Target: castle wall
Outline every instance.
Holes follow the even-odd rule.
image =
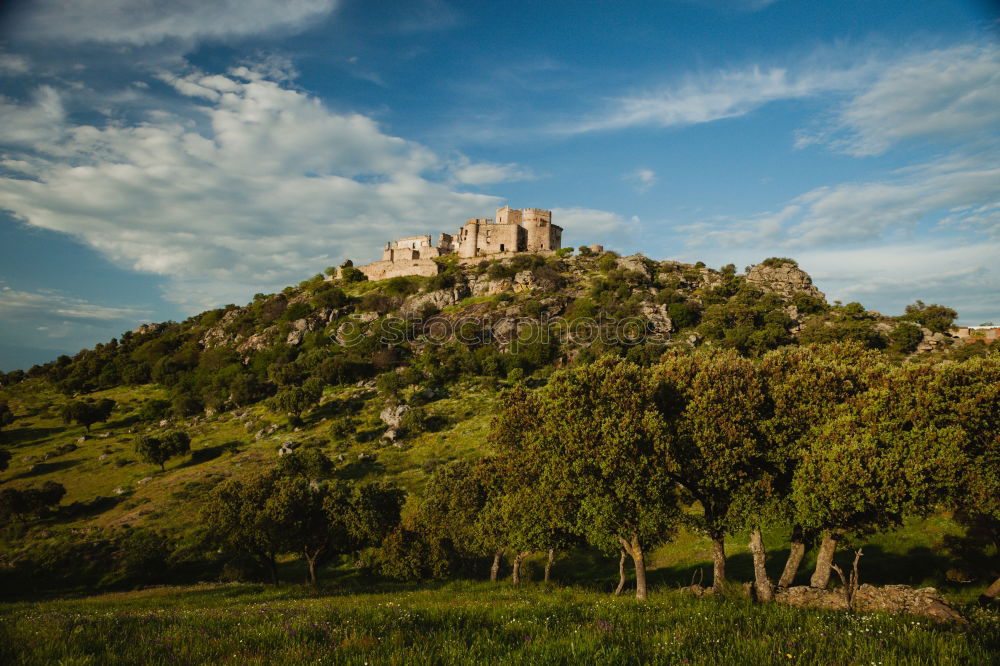
[[[437,247],[432,244],[430,234],[401,238],[386,244],[381,261],[358,267],[370,280],[380,280],[403,275],[435,275],[440,271],[433,259],[448,255],[457,255],[461,262],[477,261],[484,257],[525,252],[548,254],[561,248],[561,228],[551,223],[551,211],[536,208],[516,209],[505,206],[497,210],[496,221],[491,218],[469,218],[456,235],[441,233]]]
[[[356,267],[372,281],[388,279],[393,277],[414,275],[421,276],[430,276],[437,275],[440,271],[438,264],[431,259],[412,259],[408,260],[386,261],[375,262]]]

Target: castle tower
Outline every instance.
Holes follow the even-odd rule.
[[[522,220],[521,225],[527,229],[527,251],[548,251],[559,249],[561,241],[561,234],[556,233],[558,227],[554,227],[551,222],[552,215],[551,211],[533,208],[526,208],[521,211]]]

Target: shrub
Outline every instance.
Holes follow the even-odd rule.
[[[351,283],[367,281],[368,279],[364,273],[358,269],[353,267],[345,267],[340,271],[341,279],[346,283]]]
[[[500,262],[497,262],[490,265],[489,269],[487,271],[487,277],[491,280],[513,280],[516,274],[516,270],[511,266]]]
[[[793,259],[785,257],[768,257],[760,263],[764,266],[774,268],[779,267],[786,264],[790,264],[794,267],[798,267],[797,261]]]
[[[598,268],[601,272],[606,273],[616,269],[618,266],[617,260],[619,255],[613,252],[607,252],[602,255],[598,261]]]
[[[889,333],[890,349],[902,354],[909,354],[916,350],[917,346],[923,340],[923,334],[919,327],[911,323],[903,322]]]

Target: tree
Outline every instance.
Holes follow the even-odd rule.
[[[430,567],[433,575],[443,575],[456,558],[472,558],[491,555],[493,559],[490,576],[492,583],[497,581],[503,551],[507,546],[507,536],[503,529],[499,529],[483,515],[483,510],[495,490],[494,459],[487,458],[473,463],[458,461],[437,467],[426,484],[423,500],[412,522],[413,532],[423,539],[415,541],[415,545],[425,546],[429,552],[438,555],[437,561]]]
[[[837,537],[845,533],[865,534],[899,525],[906,515],[924,515],[953,494],[962,473],[968,436],[942,392],[942,380],[950,371],[946,363],[938,366],[907,364],[888,373],[880,382],[842,404],[833,418],[811,430],[804,440],[808,446],[791,482],[797,521],[807,528],[827,531],[831,546],[821,548],[811,586],[826,587]]]
[[[573,495],[557,484],[545,483],[544,468],[550,460],[539,440],[541,424],[538,418],[538,399],[520,384],[501,397],[503,408],[491,425],[490,443],[498,454],[493,469],[496,492],[489,498],[479,521],[496,524],[507,537],[507,542],[514,552],[512,579],[515,584],[520,582],[520,566],[526,556],[535,551],[547,551],[549,556],[545,569],[545,582],[549,582],[555,551],[575,545],[580,540],[573,532],[575,515],[579,508]]]
[[[0,401],[0,429],[9,425],[14,422],[15,416],[6,401]]]
[[[269,511],[268,501],[275,493],[275,487],[280,477],[273,469],[248,477],[237,479],[229,479],[221,483],[210,493],[202,511],[202,517],[208,531],[209,538],[232,556],[249,556],[267,572],[272,583],[279,583],[277,558],[286,545],[286,537],[282,526]]]
[[[303,478],[309,481],[318,481],[330,478],[334,469],[334,462],[320,450],[315,448],[300,448],[289,454],[282,456],[278,459],[278,470],[283,476]]]
[[[54,506],[59,504],[66,492],[65,487],[56,482],[46,481],[39,487],[21,489],[7,488],[0,490],[0,519],[23,518],[29,516],[42,516]]]
[[[765,378],[772,414],[762,424],[768,443],[766,458],[770,476],[769,482],[756,498],[755,511],[760,516],[793,523],[789,555],[776,586],[789,587],[793,581],[806,549],[806,543],[813,535],[805,533],[802,526],[794,522],[795,508],[792,499],[792,480],[798,465],[809,445],[805,439],[812,428],[832,418],[838,406],[867,389],[884,376],[888,369],[881,354],[865,349],[859,342],[782,348],[768,353],[761,359],[761,368]],[[835,535],[827,534],[821,547],[822,554],[836,545]],[[770,587],[770,580],[758,580],[758,587]]]
[[[753,528],[760,527],[746,511],[760,487],[766,485],[766,440],[759,426],[769,413],[763,375],[751,360],[741,357],[732,349],[719,352],[701,352],[690,355],[670,354],[653,370],[658,379],[656,390],[661,418],[661,433],[658,439],[658,451],[668,478],[677,483],[702,506],[702,515],[689,517],[695,527],[706,533],[712,541],[713,588],[720,592],[725,581],[725,534],[750,523]]]
[[[961,427],[965,435],[961,478],[953,488],[950,503],[956,510],[956,518],[967,527],[968,540],[975,542],[975,531],[986,537],[978,544],[988,551],[995,548],[1000,539],[1000,435],[1000,366],[1000,356],[994,355],[983,358],[973,358],[961,363],[939,363],[933,385],[922,401],[930,405],[928,417],[941,425]],[[994,600],[1000,593],[1000,573],[995,564],[991,574],[998,577],[982,592],[981,601]]]
[[[0,471],[5,471],[9,466],[9,462],[11,459],[11,453],[7,450],[0,447]]]
[[[935,332],[946,333],[959,313],[946,306],[936,304],[926,305],[922,300],[918,300],[913,304],[907,305],[901,319],[915,322]]]
[[[71,401],[62,408],[61,416],[64,423],[75,422],[84,426],[87,432],[92,424],[107,421],[116,404],[114,400],[104,398],[96,403],[89,401]]]
[[[184,455],[190,451],[190,437],[182,431],[171,431],[160,437],[145,435],[138,437],[135,444],[135,450],[144,461],[159,465],[162,472],[165,468],[165,462],[173,457]]]
[[[302,412],[316,405],[322,395],[322,381],[317,378],[308,379],[302,386],[289,386],[282,389],[274,398],[274,403],[277,408],[291,415],[296,419],[300,419]]]
[[[663,473],[663,460],[656,448],[656,441],[664,426],[656,402],[656,382],[638,365],[607,356],[592,364],[557,374],[541,392],[537,413],[539,424],[533,445],[537,447],[536,459],[546,465],[539,476],[546,487],[571,495],[577,507],[573,529],[593,545],[609,553],[627,552],[633,560],[636,578],[636,599],[646,600],[645,552],[669,538],[679,512],[673,481]]]

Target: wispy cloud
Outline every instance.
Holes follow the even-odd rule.
[[[137,308],[104,306],[88,302],[87,300],[70,296],[61,291],[51,290],[23,291],[0,285],[0,316],[7,320],[17,320],[71,322],[83,323],[130,322],[142,320],[151,313]]]
[[[826,67],[808,67],[797,70],[781,67],[764,67],[757,65],[692,77],[681,83],[639,92],[610,100],[605,108],[579,121],[564,124],[554,131],[572,134],[623,129],[633,127],[681,127],[711,122],[744,115],[771,102],[809,97],[824,93],[854,89],[871,74],[867,63],[837,69]]]
[[[462,157],[449,167],[454,181],[458,184],[463,184],[477,186],[499,183],[532,180],[536,177],[531,169],[514,163],[500,164],[485,162],[473,163],[468,158]]]
[[[974,231],[998,239],[1000,209],[1000,168],[988,153],[977,157],[956,157],[943,159],[900,171],[884,179],[862,182],[844,183],[816,188],[796,197],[777,210],[737,219],[723,218],[704,220],[681,228],[691,246],[716,245],[730,247],[767,244],[790,248],[830,247],[878,241],[911,233],[919,223],[936,224]]]
[[[1000,47],[991,43],[982,45],[964,45],[912,55],[888,66],[871,84],[861,90],[840,108],[833,123],[829,126],[799,133],[797,144],[800,148],[813,143],[823,143],[854,156],[879,155],[898,144],[912,139],[962,141],[984,135],[995,140],[1000,123]]]
[[[133,2],[129,0],[40,0],[22,5],[14,11],[12,24],[20,39],[65,43],[97,42],[139,45],[148,45],[171,39],[191,40],[238,37],[296,30],[331,13],[337,6],[337,0],[288,0],[278,3],[267,0],[174,0],[168,2]]]
[[[622,179],[632,183],[635,190],[641,194],[646,192],[657,182],[657,178],[656,174],[653,170],[645,168],[637,168],[637,169],[622,176]]]

